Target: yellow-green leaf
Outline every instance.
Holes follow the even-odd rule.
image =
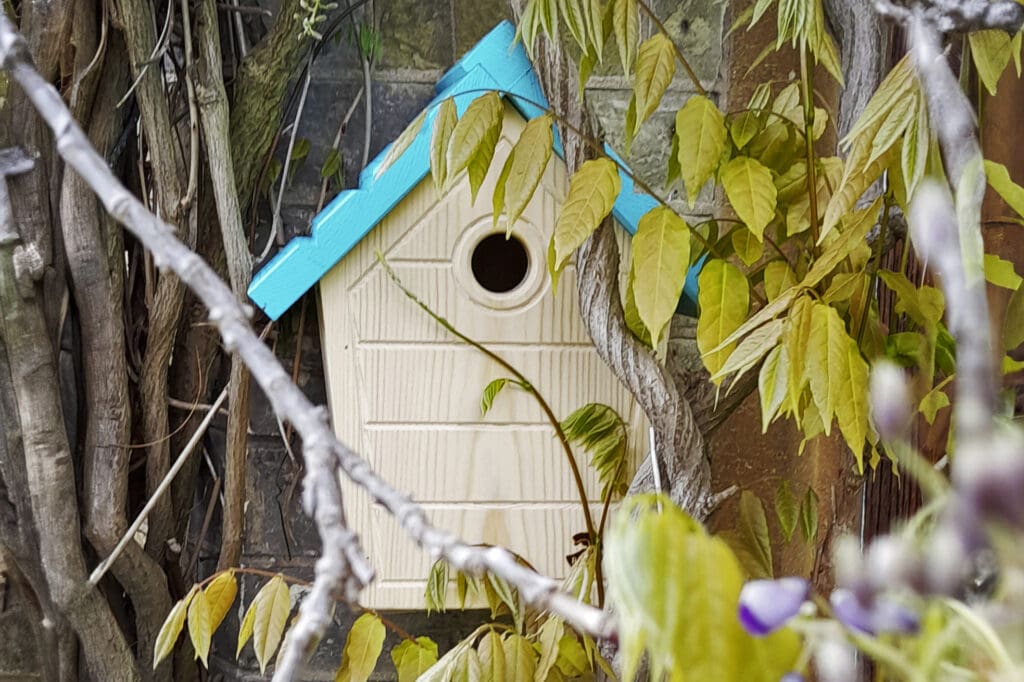
[[[867,188],[875,182],[889,165],[894,150],[890,149],[861,170],[854,169],[854,163],[856,159],[853,152],[848,159],[845,173],[839,186],[832,196],[825,211],[818,244],[823,243],[826,237],[839,223],[842,219],[851,213],[857,201]]]
[[[611,0],[613,4],[613,26],[624,75],[629,75],[636,53],[639,40],[639,23],[638,6],[636,0]]]
[[[194,589],[176,603],[168,614],[159,632],[154,646],[153,665],[155,669],[163,659],[167,657],[173,650],[178,637],[185,623],[189,603],[196,593]]]
[[[335,682],[366,682],[374,669],[381,652],[386,633],[384,625],[376,614],[368,612],[361,615],[353,624],[347,636],[343,652],[341,665],[335,676]]]
[[[215,632],[222,622],[233,604],[238,590],[234,569],[230,569],[217,576],[204,590],[209,607],[210,614],[211,632]]]
[[[868,431],[868,377],[869,371],[867,363],[862,356],[855,340],[847,336],[845,366],[840,373],[840,379],[844,385],[837,393],[835,408],[838,423],[845,440],[856,458],[859,470],[863,473],[863,453]]]
[[[501,637],[493,628],[481,639],[477,647],[484,681],[505,682],[507,669],[504,650]],[[517,682],[513,678],[507,682]]]
[[[763,239],[764,228],[774,219],[777,197],[777,191],[773,182],[771,171],[756,160],[748,157],[738,157],[728,162],[721,170],[720,176],[727,198],[739,217],[759,240]]]
[[[774,574],[770,540],[768,532],[767,520],[763,504],[758,496],[745,489],[741,494],[739,504],[739,517],[737,525],[737,531],[744,546],[754,560],[756,570],[751,577],[756,578],[772,578]]]
[[[970,51],[980,79],[990,94],[995,96],[999,79],[1011,59],[1013,50],[1013,41],[1010,35],[1001,30],[984,30],[969,32],[968,37],[970,44]]]
[[[892,148],[897,141],[903,138],[908,127],[911,123],[917,119],[917,111],[918,101],[916,96],[905,96],[895,102],[882,122],[871,143],[871,152],[866,164],[870,164]]]
[[[553,139],[551,115],[543,115],[528,122],[508,158],[502,171],[499,189],[495,191],[494,206],[495,222],[503,208],[508,214],[507,230],[510,230],[533,196],[546,168],[552,152]],[[506,206],[499,206],[499,195]]]
[[[802,536],[806,543],[813,540],[817,534],[818,526],[818,496],[810,486],[808,489],[801,503],[800,514],[800,524]]]
[[[586,22],[581,4],[581,0],[557,0],[561,15],[570,33],[579,47],[586,51],[587,43],[587,35]]]
[[[732,118],[729,124],[729,131],[734,144],[738,150],[746,146],[761,129],[762,123],[759,116],[755,112],[747,110],[741,113]]]
[[[676,309],[685,282],[690,252],[689,226],[669,207],[658,206],[642,216],[631,244],[632,254],[633,292],[638,313],[643,324],[650,332],[655,347],[659,344],[664,330]]]
[[[785,324],[783,320],[777,319],[769,322],[753,331],[743,339],[729,356],[725,363],[710,379],[717,384],[725,377],[731,374],[736,373],[736,380],[748,370],[756,365],[766,354],[774,348],[782,335]]]
[[[438,661],[438,645],[428,637],[419,637],[414,640],[404,640],[392,649],[391,655],[398,677],[398,682],[414,682],[425,672]]]
[[[424,109],[388,148],[383,160],[377,167],[374,173],[375,177],[379,177],[401,157],[417,137],[424,123],[429,109]]]
[[[570,679],[578,678],[586,673],[590,668],[586,652],[578,639],[572,634],[565,634],[559,642],[558,648],[559,652],[556,662],[556,667]]]
[[[621,182],[616,164],[608,158],[585,161],[571,179],[568,193],[554,229],[555,270],[560,271],[577,248],[591,235],[610,212],[621,189]]]
[[[641,319],[636,305],[636,301],[634,283],[634,273],[631,267],[627,280],[627,285],[623,302],[625,322],[630,331],[647,346],[653,348],[655,347],[651,334]]]
[[[758,384],[762,415],[762,433],[766,433],[769,426],[777,414],[787,396],[789,364],[788,356],[785,345],[781,344],[771,351],[767,356],[759,374]]]
[[[1008,351],[1012,350],[1024,343],[1024,288],[1018,288],[1011,296],[1007,306],[1001,340],[1003,350]]]
[[[537,633],[537,643],[540,653],[540,657],[535,670],[534,678],[535,682],[546,682],[549,673],[554,667],[559,653],[558,644],[564,632],[564,625],[560,618],[549,616]]]
[[[268,663],[273,656],[280,642],[286,626],[291,607],[289,590],[282,576],[276,575],[262,588],[254,600],[255,616],[253,623],[253,646],[257,661],[263,674]]]
[[[537,652],[527,639],[517,634],[513,633],[505,637],[502,643],[504,652],[505,670],[505,679],[509,682],[521,680],[529,681],[534,679],[536,671],[538,658]]]
[[[764,638],[752,638],[741,627],[736,610],[743,577],[735,555],[721,539],[709,537],[700,525],[663,497],[659,506],[652,495],[628,497],[614,517],[608,530],[604,564],[608,581],[608,596],[618,617],[623,680],[633,679],[640,658],[646,650],[652,679],[662,679],[665,672],[685,670],[685,680],[743,680],[747,682],[775,682],[793,666],[800,648],[799,638],[786,628]]]
[[[849,398],[844,380],[847,373],[848,351],[850,338],[846,331],[845,326],[836,309],[824,304],[816,303],[812,307],[806,359],[806,372],[811,388],[812,398],[822,418],[825,435],[830,434],[831,424],[838,404]]]
[[[710,373],[715,375],[725,363],[733,349],[732,344],[719,347],[745,321],[749,308],[749,287],[745,275],[735,266],[723,260],[713,259],[706,263],[699,277],[699,301],[701,313],[698,318],[697,333],[697,343],[704,363]]]
[[[765,294],[769,302],[774,301],[784,291],[797,284],[796,275],[786,262],[777,260],[767,264],[764,271],[764,280]]]
[[[236,659],[237,659],[245,645],[253,635],[253,629],[256,613],[256,607],[258,603],[259,595],[258,593],[247,609],[240,626],[236,651]]]
[[[788,480],[783,480],[776,489],[775,498],[775,509],[784,537],[788,543],[791,539],[799,520],[800,503],[792,493]]]
[[[205,591],[198,591],[191,601],[188,611],[188,629],[195,653],[195,657],[201,659],[204,666],[208,668],[208,657],[212,634],[212,622],[210,605],[206,595]]]
[[[1005,260],[994,254],[985,254],[984,259],[984,267],[986,280],[991,283],[999,287],[1016,291],[1024,280],[1015,271],[1013,262]]]
[[[764,250],[764,245],[763,240],[759,240],[750,230],[743,226],[739,226],[731,232],[731,243],[736,254],[746,266],[751,266],[762,257]]]
[[[675,52],[671,39],[662,33],[658,32],[640,44],[636,60],[636,69],[633,81],[634,88],[633,97],[635,116],[632,129],[626,131],[628,140],[635,136],[642,124],[656,111],[664,93],[674,77],[675,71]]]
[[[447,152],[452,134],[458,121],[456,106],[453,98],[446,98],[440,105],[434,122],[430,146],[430,167],[433,181],[438,192],[442,191],[447,185],[448,178],[446,160]]]
[[[425,605],[428,615],[433,611],[442,612],[446,611],[446,599],[449,581],[449,567],[445,559],[438,559],[432,566],[428,575],[425,593]],[[497,382],[492,382],[489,386],[485,388],[484,401],[487,397],[488,389],[492,389],[495,396],[499,390]]]
[[[787,318],[788,324],[783,346],[789,361],[789,367],[787,379],[787,394],[790,399],[790,411],[794,412],[798,418],[801,405],[801,397],[808,382],[808,364],[806,360],[812,320],[812,300],[806,296],[802,296],[793,301],[793,306]]]
[[[1010,207],[1014,211],[1020,216],[1024,216],[1024,188],[1012,180],[1006,167],[1002,164],[986,160],[984,164],[988,183]]]
[[[450,182],[462,171],[470,167],[470,183],[474,202],[477,191],[490,164],[503,122],[504,108],[501,98],[496,92],[489,92],[471,102],[453,129],[446,153],[446,175]]]
[[[725,149],[727,133],[723,115],[711,100],[702,96],[694,96],[689,99],[683,108],[678,111],[676,117],[676,136],[678,140],[678,159],[683,181],[685,185],[689,204],[692,208],[705,182],[711,177],[718,165]]]

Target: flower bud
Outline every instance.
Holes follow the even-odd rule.
[[[872,420],[879,435],[883,441],[895,441],[905,438],[910,425],[912,416],[910,392],[903,371],[893,363],[884,361],[876,363],[871,372],[870,385],[870,399]]]
[[[758,580],[749,582],[742,588],[739,599],[738,616],[743,627],[752,635],[763,636],[779,628],[797,614],[810,593],[810,586],[807,580],[795,577],[788,577],[777,580]]]

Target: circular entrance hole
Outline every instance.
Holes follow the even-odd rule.
[[[529,268],[529,258],[527,250],[522,241],[514,235],[506,239],[504,233],[493,233],[483,238],[474,248],[471,257],[471,270],[476,281],[486,290],[493,293],[505,293],[513,290],[525,281]]]

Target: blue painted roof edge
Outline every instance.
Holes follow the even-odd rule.
[[[419,133],[407,150],[379,176],[377,171],[391,147],[387,147],[360,173],[359,188],[341,191],[313,220],[311,234],[293,239],[268,263],[256,273],[248,289],[249,298],[271,319],[277,319],[336,264],[429,173],[429,142],[438,103],[452,96],[460,113],[475,99],[489,91],[501,91],[525,118],[532,118],[549,106],[522,45],[515,41],[515,27],[504,20],[462,57],[435,86],[436,97],[427,105],[427,114]],[[622,188],[613,208],[613,216],[631,234],[635,234],[640,217],[657,204],[653,197],[637,190],[628,172],[621,172]],[[696,277],[703,262],[703,258],[689,270],[678,312],[696,314]],[[625,163],[605,144],[605,151],[625,169]],[[561,142],[556,136],[555,151],[562,157]]]

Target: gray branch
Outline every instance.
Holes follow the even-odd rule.
[[[925,0],[903,4],[897,4],[884,0],[876,2],[876,7],[879,13],[909,23],[911,16],[915,15],[929,24],[933,29],[943,33],[965,33],[983,30],[1002,30],[1010,34],[1016,34],[1024,24],[1024,7],[1013,0]]]
[[[36,72],[24,42],[10,20],[0,14],[0,67],[9,71],[54,132],[57,149],[68,165],[87,181],[108,211],[150,250],[158,267],[172,270],[204,303],[226,346],[245,362],[279,416],[290,421],[303,439],[307,469],[304,480],[303,507],[313,517],[323,544],[323,553],[316,565],[316,579],[290,635],[274,679],[292,680],[329,622],[334,600],[343,597],[353,602],[374,576],[354,534],[346,527],[337,472],[339,467],[395,517],[417,544],[466,573],[479,574],[487,570],[515,585],[525,602],[561,617],[579,631],[603,640],[615,636],[612,615],[580,602],[560,590],[557,582],[522,566],[505,549],[475,547],[430,524],[422,507],[379,477],[361,457],[338,441],[328,426],[326,409],[313,406],[250,327],[248,311],[239,303],[230,289],[202,259],[175,237],[173,228],[148,211],[118,180],[91,146],[54,88]]]

